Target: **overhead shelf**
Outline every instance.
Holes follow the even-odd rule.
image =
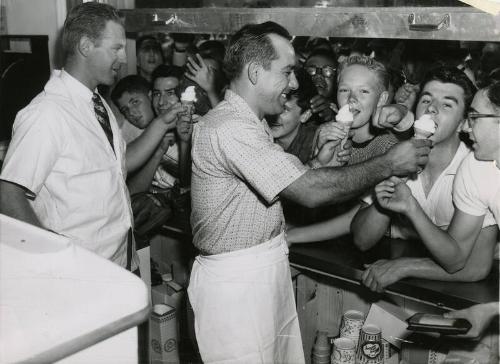
[[[159,8],[122,10],[125,20],[126,31],[130,34],[148,31],[231,34],[247,23],[258,23],[272,20],[288,29],[291,34],[298,36],[373,38],[421,39],[476,41],[500,41],[500,15],[492,15],[471,7],[357,7],[313,8]]]

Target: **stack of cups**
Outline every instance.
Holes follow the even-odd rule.
[[[342,337],[334,340],[334,344],[333,351],[331,358],[331,364],[355,364],[356,351],[356,347],[354,341],[348,338]]]
[[[378,326],[371,324],[367,324],[362,327],[357,350],[356,359],[356,364],[383,364],[384,360],[383,357],[383,351],[381,334],[381,330]]]
[[[365,316],[362,312],[354,310],[350,310],[345,312],[342,318],[342,322],[340,330],[340,337],[345,338],[351,339],[354,343],[357,348],[360,331],[364,323]]]
[[[318,331],[315,344],[312,351],[312,364],[330,364],[330,356],[331,354],[330,345],[328,337],[328,333],[324,331]]]

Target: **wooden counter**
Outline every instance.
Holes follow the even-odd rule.
[[[467,307],[474,304],[495,301],[499,301],[499,290],[498,267],[495,263],[488,277],[484,280],[472,283],[435,281],[419,279],[404,279],[388,287],[386,292],[428,303],[440,307],[454,309]],[[366,259],[363,254],[346,242],[325,242],[310,244],[296,244],[290,250],[290,262],[293,267],[318,273],[322,275],[350,282],[355,285],[360,285],[361,276],[363,269],[363,263]]]

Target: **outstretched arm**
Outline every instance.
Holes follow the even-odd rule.
[[[388,286],[402,279],[411,277],[416,278],[445,281],[466,282],[474,282],[485,278],[490,271],[493,263],[493,256],[496,243],[497,230],[496,226],[490,226],[482,229],[471,253],[467,260],[464,268],[454,273],[449,273],[445,270],[431,258],[412,258],[406,257],[389,260],[380,260],[368,266],[363,273],[363,283],[373,291],[381,292]]]
[[[309,170],[281,192],[280,196],[291,200],[308,207],[315,207],[347,200],[358,195],[382,180],[392,175],[405,175],[415,172],[418,167],[427,163],[431,142],[427,140],[411,140],[394,145],[385,155],[376,157],[364,162],[345,167],[328,167]]]
[[[184,110],[180,103],[176,103],[169,108],[168,111],[154,119],[141,135],[127,146],[126,157],[126,168],[129,173],[133,172],[142,166],[151,156],[158,146],[166,132],[175,128],[178,114]]]
[[[365,251],[373,247],[384,235],[390,225],[391,219],[389,213],[378,205],[375,201],[373,204],[363,207],[357,212],[352,221],[350,226],[350,230],[353,236],[353,242],[360,250]]]
[[[359,208],[358,204],[348,211],[331,219],[310,225],[290,228],[287,232],[287,242],[290,244],[298,243],[317,242],[336,238],[345,235],[349,233],[349,226],[354,215]]]

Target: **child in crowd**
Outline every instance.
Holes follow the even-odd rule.
[[[154,36],[150,35],[144,35],[146,36],[139,37],[136,41],[136,56],[137,74],[145,79],[149,82],[153,81],[152,80],[152,73],[158,66],[164,62],[163,57],[162,49],[160,43]]]
[[[352,164],[361,162],[384,153],[393,145],[397,143],[398,139],[389,129],[397,129],[402,127],[398,124],[406,123],[406,108],[395,105],[386,105],[387,99],[388,75],[384,66],[380,63],[366,56],[351,56],[339,67],[337,101],[340,108],[348,103],[353,114],[354,121],[351,128],[352,134],[352,153],[348,163]],[[309,226],[291,228],[286,235],[289,243],[307,242],[324,240],[348,234],[352,218],[359,208],[359,201],[356,199],[342,205],[342,211],[336,211],[330,209],[330,216],[335,215],[331,219]],[[332,136],[340,126],[335,122],[323,124],[320,129],[317,146],[319,150],[325,142],[332,139]]]
[[[305,61],[304,69],[311,76],[317,91],[317,95],[310,99],[311,110],[320,117],[320,121],[332,121],[337,109],[334,102],[334,98],[336,89],[336,73],[338,65],[335,54],[331,51],[319,48],[321,49],[314,50]]]

